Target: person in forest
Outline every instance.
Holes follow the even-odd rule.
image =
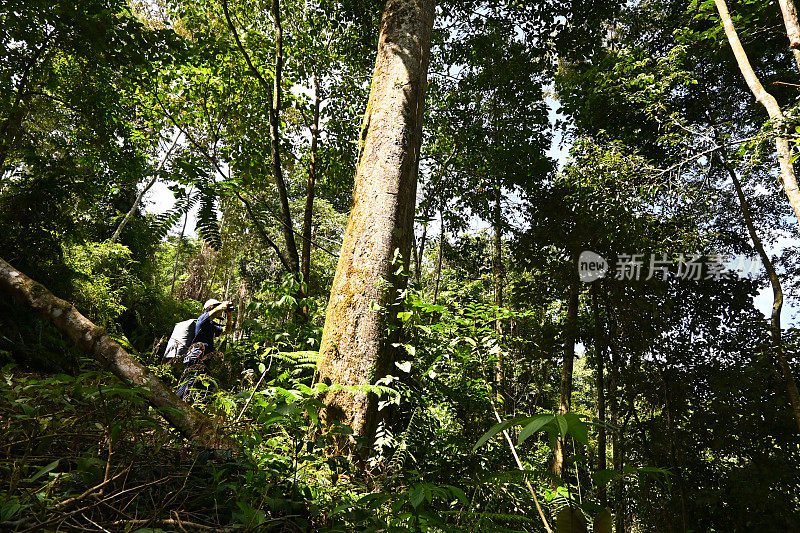
[[[228,333],[232,330],[233,320],[232,315],[233,307],[230,301],[221,302],[215,299],[208,299],[203,306],[203,313],[196,319],[194,339],[183,361],[185,368],[176,395],[182,399],[186,399],[200,375],[206,373],[205,361],[209,359],[214,351],[214,337]],[[224,327],[216,323],[215,319],[224,314],[226,318],[226,323]]]

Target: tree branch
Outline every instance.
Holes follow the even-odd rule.
[[[131,217],[138,207],[144,195],[155,183],[157,181],[160,172],[180,139],[181,134],[180,131],[159,163],[151,179],[142,190],[138,193],[132,206],[116,229],[110,240],[111,243],[115,243],[119,239],[121,232]]]

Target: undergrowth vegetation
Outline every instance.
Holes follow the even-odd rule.
[[[378,396],[383,419],[372,449],[357,446],[355,458],[337,453],[337,443],[353,435],[349,427],[320,421],[321,396],[330,387],[313,381],[317,352],[277,350],[286,343],[278,337],[270,349],[246,340],[230,346],[211,367],[195,403],[243,445],[243,455],[224,458],[190,444],[170,428],[135,388],[130,388],[82,359],[75,373],[48,375],[27,372],[12,364],[5,366],[0,391],[0,415],[4,437],[0,481],[8,487],[0,510],[1,523],[16,530],[70,528],[87,523],[125,530],[224,529],[251,531],[450,531],[525,530],[538,524],[529,483],[553,514],[570,507],[591,517],[604,513],[596,492],[621,478],[612,471],[595,471],[589,462],[591,414],[540,414],[495,424],[492,413],[506,409],[486,376],[499,356],[510,354],[495,332],[494,320],[525,320],[525,316],[478,304],[457,311],[424,303],[410,292],[402,317],[404,338],[394,372],[372,386],[359,387]],[[574,450],[571,467],[584,482],[554,487],[546,466],[559,438]],[[164,381],[176,384],[177,371],[167,364],[151,364]],[[661,474],[663,483],[669,484],[669,472],[641,467],[621,477]],[[499,437],[511,431],[513,443]]]

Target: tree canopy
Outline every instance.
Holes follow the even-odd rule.
[[[329,0],[8,0],[0,5],[0,430],[0,531],[520,531],[620,533],[800,530],[800,331],[797,326],[799,195],[797,184],[800,29],[792,0],[705,1]],[[208,312],[231,319],[213,345],[190,340]]]

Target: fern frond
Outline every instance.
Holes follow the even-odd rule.
[[[155,236],[159,239],[163,239],[167,236],[169,232],[180,220],[196,203],[198,199],[198,194],[194,193],[182,198],[178,199],[173,207],[167,211],[158,215],[154,219],[154,225],[153,229]]]
[[[219,222],[217,218],[216,203],[216,197],[213,190],[209,187],[202,187],[200,190],[200,205],[197,216],[197,227],[198,235],[213,249],[218,251],[221,246],[221,239]]]

